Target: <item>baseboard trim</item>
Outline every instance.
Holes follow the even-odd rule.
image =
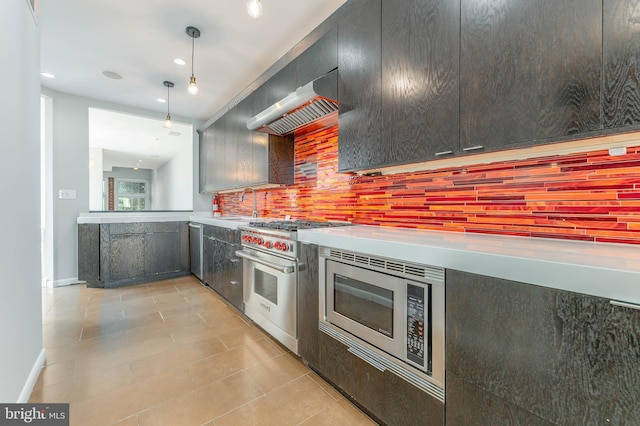
[[[47,286],[48,288],[52,288],[77,284],[85,282],[80,280],[76,277],[73,278],[70,278],[58,280],[51,280],[47,281]]]
[[[19,397],[17,403],[27,403],[29,399],[35,385],[39,377],[40,372],[46,361],[46,351],[43,347],[30,373]]]

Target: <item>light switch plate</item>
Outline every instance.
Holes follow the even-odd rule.
[[[76,199],[76,190],[66,189],[63,189],[59,190],[59,199]]]

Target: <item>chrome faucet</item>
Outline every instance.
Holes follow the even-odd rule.
[[[252,191],[253,193],[253,208],[252,217],[257,219],[258,215],[257,204],[257,199],[255,190],[252,188],[245,188],[242,192],[239,199],[240,202],[243,202],[245,193],[248,191]]]

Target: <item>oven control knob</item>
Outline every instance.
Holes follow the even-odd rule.
[[[265,248],[270,249],[273,247],[272,243],[270,241],[266,241],[263,245]]]
[[[255,237],[252,242],[255,244],[260,245],[264,244],[263,243],[263,239],[260,237]]]

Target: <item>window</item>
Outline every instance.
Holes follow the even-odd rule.
[[[121,211],[134,211],[147,210],[149,203],[149,181],[145,180],[127,179],[115,178],[115,193],[114,195],[116,203],[115,209]]]

